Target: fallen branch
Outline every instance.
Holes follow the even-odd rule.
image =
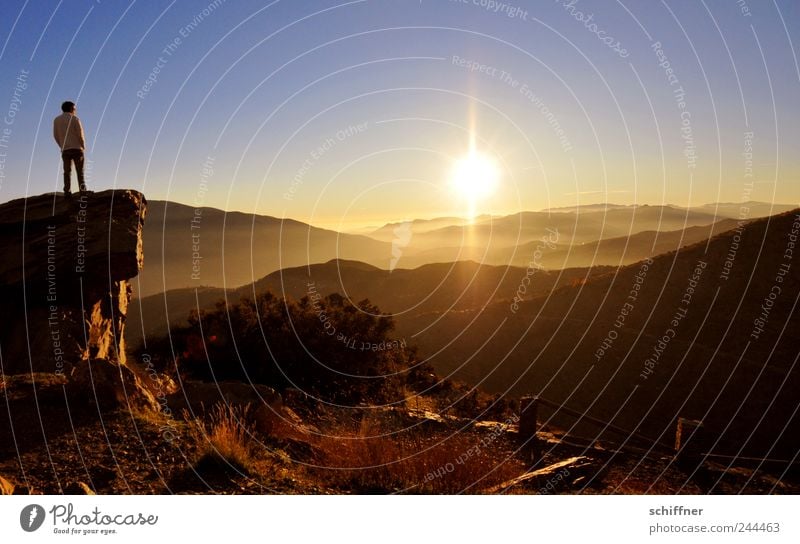
[[[487,490],[487,493],[494,494],[502,492],[512,487],[520,484],[532,479],[539,477],[552,475],[561,469],[567,467],[574,466],[589,460],[589,458],[584,456],[576,456],[547,466],[543,468],[528,472],[520,476],[497,485]]]

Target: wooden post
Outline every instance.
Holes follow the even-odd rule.
[[[679,417],[678,420],[675,439],[675,458],[678,463],[688,466],[696,467],[703,463],[704,454],[710,453],[706,450],[708,446],[702,421],[698,420],[693,420]]]
[[[522,446],[523,453],[534,463],[538,462],[541,456],[540,445],[537,438],[538,426],[538,420],[537,422],[539,400],[539,396],[523,396],[520,401],[519,441]]]

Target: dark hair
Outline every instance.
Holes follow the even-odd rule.
[[[75,107],[75,103],[70,101],[64,101],[61,106],[62,112],[70,112],[74,111]]]

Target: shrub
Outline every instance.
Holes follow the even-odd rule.
[[[414,354],[389,336],[394,325],[390,317],[381,315],[379,309],[365,299],[356,305],[339,295],[305,297],[299,301],[281,299],[268,292],[258,296],[255,301],[244,299],[235,304],[218,303],[215,310],[192,313],[188,326],[172,330],[172,341],[177,353],[177,368],[185,377],[207,381],[239,380],[265,384],[279,389],[293,387],[332,402],[347,404],[376,403],[399,400],[408,377],[405,373]]]

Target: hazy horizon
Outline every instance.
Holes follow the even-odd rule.
[[[627,207],[658,206],[670,207],[682,209],[701,208],[707,208],[722,205],[731,205],[750,204],[769,205],[779,208],[787,207],[800,208],[800,202],[768,202],[751,200],[739,202],[708,202],[691,206],[685,206],[669,202],[663,203],[651,203],[643,202],[626,204],[619,202],[607,202],[597,201],[580,203],[573,206],[566,206],[550,208],[514,210],[510,211],[496,211],[492,214],[487,213],[475,218],[479,220],[487,220],[491,218],[499,218],[527,212],[540,213],[548,212],[557,213],[566,213],[569,209],[579,207],[623,206]],[[296,217],[281,217],[258,213],[256,214],[273,217],[280,219],[301,221],[314,227],[337,231],[344,227],[342,231],[355,234],[365,234],[370,229],[379,229],[387,225],[412,221],[428,221],[453,218],[467,222],[471,219],[465,214],[460,215],[457,213],[446,215],[408,216],[400,216],[395,218],[371,219],[366,218],[356,222],[343,223],[337,220],[333,220],[328,223],[321,219],[311,222],[305,221]],[[231,213],[253,214],[252,211],[241,209],[225,209],[212,206],[203,206]],[[171,200],[167,202],[189,207],[195,207],[193,203]],[[151,200],[163,202],[162,198]],[[720,215],[720,220],[729,216]]]

